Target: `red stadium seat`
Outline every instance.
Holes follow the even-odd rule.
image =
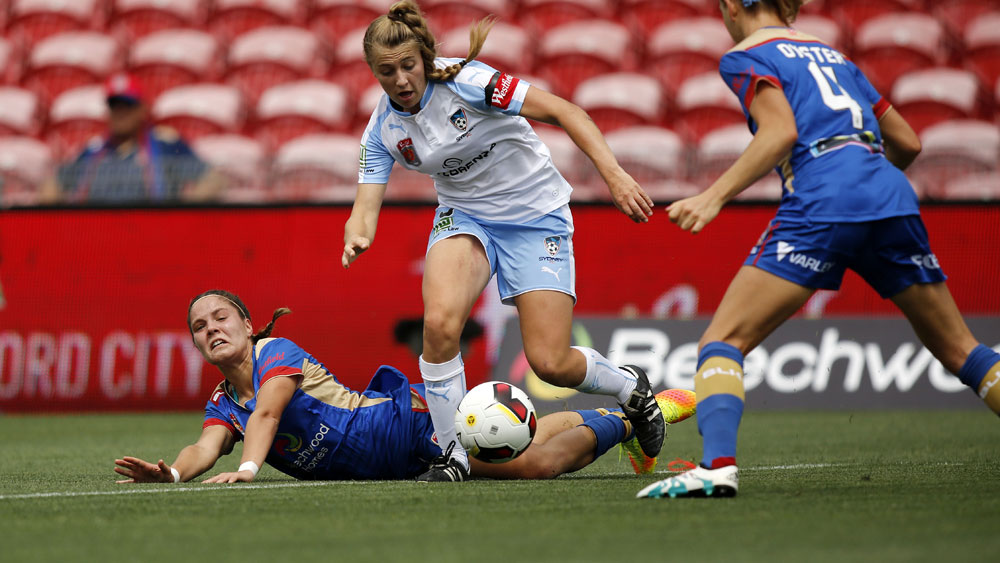
[[[702,192],[705,187],[675,179],[669,180],[653,181],[642,184],[642,187],[654,202],[657,205],[668,204],[681,199],[694,196]]]
[[[214,36],[205,32],[191,29],[174,29],[155,32],[140,38],[134,42],[130,55],[130,70],[143,86],[146,95],[149,100],[154,100],[164,91],[174,87],[205,81],[217,80],[221,75],[223,65],[220,46]]]
[[[12,0],[10,7],[10,20],[8,24],[7,36],[21,39],[29,44],[34,44],[50,36],[66,32],[101,28],[105,20],[106,6],[104,0]]]
[[[693,141],[697,141],[712,130],[729,125],[745,123],[745,117],[737,98],[715,71],[688,78],[681,86],[676,99],[676,111],[673,122],[677,130]]]
[[[53,160],[49,147],[42,142],[30,137],[0,137],[0,208],[34,205],[38,203],[38,187],[52,171]]]
[[[578,84],[590,77],[615,71],[632,70],[635,66],[634,53],[629,32],[625,27],[606,20],[586,20],[566,24],[549,31],[542,37],[535,68],[535,72],[551,82],[559,95],[570,97]]]
[[[946,184],[942,195],[943,199],[958,200],[1000,201],[1000,174],[995,171],[969,174],[953,179]]]
[[[907,171],[917,183],[925,187],[931,197],[943,197],[943,189],[955,178],[971,173],[997,171],[1000,158],[1000,129],[993,123],[971,120],[959,120],[940,123],[924,130],[920,135],[921,142],[923,149],[920,155]]]
[[[261,27],[241,35],[234,40],[229,49],[229,69],[226,75],[227,82],[238,87],[252,104],[265,89],[275,85],[305,78],[322,76],[326,72],[330,57],[315,35],[304,29],[285,25],[284,27]]]
[[[476,60],[503,71],[517,74],[531,70],[533,62],[534,46],[530,37],[523,28],[499,22],[492,29],[483,47]],[[464,58],[468,53],[470,39],[468,29],[464,28],[456,28],[440,37],[441,47],[438,52],[443,56]]]
[[[995,0],[949,0],[929,3],[936,18],[944,22],[952,31],[955,35],[960,37],[970,24],[979,17],[990,12],[995,12],[1000,9],[1000,4]]]
[[[49,145],[59,158],[73,158],[90,142],[106,133],[108,112],[105,89],[99,85],[88,85],[66,91],[54,100],[50,108],[46,136]]]
[[[679,136],[669,129],[647,126],[620,129],[608,134],[605,139],[622,166],[640,185],[671,179],[684,178],[685,145]]]
[[[245,121],[246,115],[243,99],[238,89],[228,86],[216,84],[195,84],[170,89],[161,94],[154,104],[152,113],[154,120],[177,129],[186,140],[193,141],[207,134],[235,133],[241,130]]]
[[[574,188],[573,201],[587,200],[587,190],[582,187],[588,168],[593,169],[593,165],[582,151],[578,148],[565,131],[560,128],[548,127],[535,129],[537,135],[549,149],[552,161],[561,174]],[[599,182],[601,190],[606,190],[603,182]]]
[[[364,29],[376,18],[388,12],[388,8],[391,4],[382,0],[313,0],[313,10],[309,20],[314,30],[321,34],[329,43],[334,44],[338,43],[342,36],[360,28]]]
[[[736,161],[750,143],[753,137],[746,124],[734,124],[716,129],[706,134],[698,143],[696,152],[695,163],[690,173],[691,178],[697,183],[707,186],[716,179]]]
[[[109,36],[94,32],[69,32],[50,37],[38,43],[31,51],[23,84],[37,93],[45,100],[52,100],[62,92],[72,88],[101,81],[108,75],[122,67],[123,55],[119,43]]]
[[[257,120],[256,137],[270,147],[276,147],[294,138],[308,134],[338,131],[347,132],[351,125],[353,113],[348,101],[348,96],[345,88],[339,85],[319,80],[304,80],[274,86],[263,93],[257,106],[256,116]]]
[[[928,126],[946,120],[973,117],[978,115],[980,107],[981,86],[975,75],[971,72],[948,68],[933,68],[909,73],[899,78],[892,91],[891,100],[895,107],[918,133]]]
[[[584,20],[602,18],[610,18],[614,12],[612,0],[522,0],[518,13],[520,24],[541,33],[568,23]]]
[[[510,21],[512,3],[507,0],[423,0],[420,4],[429,22],[432,32],[436,35],[442,34],[457,28],[465,30],[468,38],[468,30],[472,23],[492,14],[503,21]]]
[[[0,36],[0,84],[16,84],[19,82],[23,68],[23,57],[21,49],[13,42]]]
[[[363,132],[370,120],[371,116],[384,93],[380,84],[373,84],[358,96],[355,107],[353,131],[360,136]]]
[[[721,20],[717,18],[702,18],[677,20],[657,28],[653,33],[648,43],[645,66],[663,83],[671,97],[675,96],[682,82],[689,77],[709,72],[717,72],[719,61],[723,54],[733,46],[733,42]]]
[[[304,23],[307,5],[306,0],[214,0],[214,9],[209,17],[208,26],[213,33],[222,38],[231,39],[260,27],[271,26],[300,25]]]
[[[201,136],[191,144],[197,155],[228,178],[228,186],[223,196],[223,200],[229,202],[261,202],[266,200],[268,196],[266,189],[267,181],[266,160],[264,147],[254,139],[238,135],[225,134]]]
[[[942,24],[929,15],[918,13],[894,13],[878,17],[867,22],[858,29],[854,39],[854,60],[880,93],[889,92],[898,77],[908,72],[944,63],[947,55],[944,42],[946,37]]]
[[[0,87],[0,136],[23,135],[36,136],[40,133],[43,121],[42,107],[36,94],[28,90],[14,87]]]
[[[641,38],[646,39],[650,38],[655,30],[662,25],[675,20],[695,18],[704,15],[713,15],[717,17],[718,13],[709,13],[705,8],[707,3],[700,0],[621,0],[620,5],[623,12],[622,17],[623,22],[638,33]]]
[[[207,3],[201,0],[114,0],[110,28],[115,32],[133,39],[168,29],[203,26],[207,13],[206,9]]]
[[[353,97],[357,97],[370,86],[377,83],[375,76],[365,60],[362,42],[366,28],[359,28],[343,36],[337,44],[333,65],[330,70],[329,77],[336,82],[345,86]]]
[[[288,201],[324,201],[347,202],[353,201],[358,178],[359,139],[351,135],[341,134],[314,134],[296,138],[281,146],[275,156],[272,168],[274,199]]]
[[[984,84],[994,84],[1000,77],[1000,10],[980,16],[970,22],[963,37],[965,50],[963,60],[965,67],[976,72]]]
[[[817,37],[825,43],[839,51],[843,51],[844,45],[842,28],[834,20],[824,16],[816,14],[801,14],[794,22],[793,27],[802,32]]]
[[[868,20],[890,13],[904,13],[919,9],[922,0],[835,0],[829,3],[830,14],[848,28],[856,29]]]
[[[633,73],[612,73],[593,77],[583,82],[577,87],[572,101],[586,111],[604,133],[624,127],[646,125],[658,125],[663,118],[664,98],[663,90],[659,82],[651,76]]]

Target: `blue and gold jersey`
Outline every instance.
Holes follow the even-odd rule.
[[[339,382],[326,367],[290,340],[282,338],[268,338],[258,342],[253,349],[253,384],[255,396],[243,405],[239,405],[234,388],[225,381],[219,384],[206,405],[204,426],[223,425],[238,439],[242,440],[248,420],[254,409],[260,387],[274,377],[302,375],[302,381],[283,413],[266,462],[283,472],[299,479],[389,479],[410,477],[422,470],[425,460],[436,454],[429,432],[429,421],[418,420],[414,412],[426,412],[426,406],[421,397],[411,389],[405,376],[394,368],[383,366],[377,371],[367,389],[362,393],[354,392]]]
[[[724,55],[720,64],[720,75],[740,99],[752,133],[758,128],[748,111],[761,80],[781,88],[795,115],[798,138],[789,156],[778,165],[784,189],[777,217],[786,220],[807,220],[825,222],[857,222],[918,214],[917,197],[905,175],[885,158],[878,121],[891,107],[854,64],[837,51],[814,37],[786,28],[764,28],[755,32]]]

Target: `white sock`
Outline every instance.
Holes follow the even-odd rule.
[[[459,354],[455,358],[440,364],[427,363],[421,355],[419,362],[421,375],[425,384],[427,404],[439,445],[445,451],[451,442],[456,443],[451,456],[459,460],[468,470],[469,464],[467,453],[458,441],[454,421],[458,406],[466,392],[464,365]]]
[[[573,346],[572,348],[581,352],[587,360],[587,371],[583,382],[574,389],[583,393],[608,395],[616,397],[619,403],[625,403],[636,386],[637,380],[633,375],[614,366],[609,360],[593,349],[585,347]]]

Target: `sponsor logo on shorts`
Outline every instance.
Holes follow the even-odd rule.
[[[439,213],[439,219],[434,226],[432,235],[436,235],[441,232],[445,231],[448,232],[456,231],[459,229],[454,226],[454,220],[452,216],[454,209],[450,208]]]
[[[451,124],[461,131],[465,131],[467,127],[468,121],[464,110],[460,108],[450,116],[449,120]]]
[[[491,100],[491,105],[500,109],[507,109],[513,97],[514,92],[519,81],[519,79],[505,73],[502,73],[493,92]]]
[[[818,273],[825,273],[832,269],[834,262],[823,262],[818,259],[799,253],[794,252],[795,248],[794,246],[783,241],[777,241],[777,261],[781,262],[787,257],[790,263],[805,269]]]
[[[467,161],[457,158],[451,157],[442,162],[442,167],[448,169],[444,172],[439,172],[438,175],[446,178],[457,176],[469,171],[477,164],[481,161],[489,157],[497,144],[492,142],[489,148],[476,155]]]
[[[546,250],[549,254],[551,256],[555,257],[558,253],[560,249],[561,245],[561,236],[551,236],[544,239],[544,243]]]
[[[561,282],[560,276],[560,272],[561,272],[563,268],[559,268],[558,270],[553,270],[546,266],[541,267],[541,272],[550,274],[555,277],[557,281]]]
[[[407,137],[397,143],[397,148],[400,152],[408,164],[412,166],[420,166],[421,161],[417,154],[411,138]]]
[[[938,260],[934,254],[928,254],[926,255],[914,255],[910,257],[911,261],[916,265],[922,269],[937,270],[941,269],[941,267]]]

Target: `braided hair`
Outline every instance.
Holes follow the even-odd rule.
[[[745,10],[751,13],[755,12],[763,7],[775,13],[784,24],[790,25],[794,22],[801,7],[809,0],[741,0]]]
[[[201,299],[208,296],[218,296],[230,302],[237,310],[241,318],[252,322],[250,314],[247,308],[240,297],[228,291],[217,289],[212,289],[204,292],[193,298],[189,304],[188,312],[187,316],[189,329],[193,334],[193,329],[191,323],[191,311],[195,303]],[[251,343],[255,344],[260,340],[270,337],[273,328],[277,319],[292,312],[289,308],[282,307],[277,309],[273,312],[272,319],[261,329],[250,337]]]
[[[470,30],[470,46],[466,58],[459,63],[443,68],[435,68],[434,61],[437,56],[437,45],[433,34],[428,27],[427,20],[414,0],[403,0],[392,5],[387,14],[377,17],[367,28],[363,42],[365,58],[370,67],[374,68],[376,56],[380,50],[392,49],[411,43],[417,47],[424,65],[425,76],[429,80],[446,81],[454,78],[469,61],[473,60],[480,52],[490,30],[496,21],[496,17],[490,16],[473,24]]]

